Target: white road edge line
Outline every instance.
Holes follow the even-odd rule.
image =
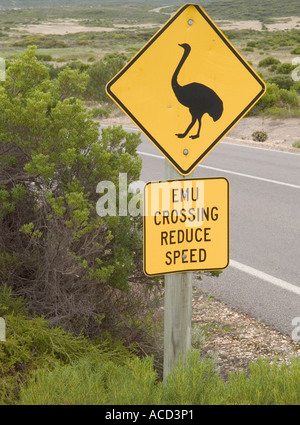
[[[232,267],[251,275],[272,284],[276,286],[299,295],[300,295],[300,287],[294,285],[275,277],[263,272],[246,265],[245,265],[234,260],[230,259],[230,261],[229,265]]]
[[[228,174],[237,175],[243,177],[251,178],[251,179],[263,181],[276,184],[290,187],[298,189],[300,189],[300,186],[298,185],[287,183],[275,180],[259,177],[247,174],[222,169],[209,166],[202,165],[198,165],[198,167],[200,167],[212,170],[217,171],[223,172]],[[138,154],[156,158],[160,159],[164,159],[164,157],[160,155],[148,153],[140,151],[137,151]]]
[[[246,145],[238,143],[226,142],[226,138],[219,143],[227,145],[236,146],[244,148],[255,149],[259,150],[272,152],[279,153],[287,154],[292,155],[300,155],[300,149],[299,152],[292,152],[288,151],[280,150],[269,148],[264,148],[260,146],[254,146]]]

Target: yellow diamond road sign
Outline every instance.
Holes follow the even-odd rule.
[[[148,275],[156,275],[197,270],[209,270],[226,268],[229,262],[229,182],[224,178],[207,178],[205,179],[187,179],[168,181],[150,182],[145,186],[144,201],[144,272]]]
[[[107,85],[107,93],[177,169],[183,175],[189,174],[196,166],[261,97],[265,90],[265,84],[255,72],[236,50],[199,5],[185,5],[172,17]]]

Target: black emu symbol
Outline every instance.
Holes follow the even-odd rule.
[[[172,77],[172,87],[176,97],[180,103],[188,108],[192,118],[191,122],[184,133],[175,134],[177,137],[182,138],[186,137],[189,132],[197,121],[197,119],[199,124],[197,133],[189,137],[193,139],[199,138],[201,125],[202,116],[207,113],[216,121],[220,118],[223,112],[223,102],[213,90],[202,84],[194,82],[181,87],[178,82],[178,75],[185,61],[190,53],[191,49],[190,44],[178,44],[184,49],[184,53]]]

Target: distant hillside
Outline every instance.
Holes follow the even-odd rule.
[[[139,4],[162,5],[169,5],[184,4],[184,2],[173,0],[112,0],[0,0],[0,9],[28,8],[31,7],[35,8],[48,7],[62,7],[60,6],[76,7],[97,6],[113,4],[124,4],[135,3]]]
[[[59,7],[74,7],[105,6],[121,4],[123,5],[130,4],[134,4],[144,6],[146,5],[155,7],[172,5],[174,10],[187,3],[192,3],[202,5],[209,15],[216,19],[243,20],[258,20],[265,21],[274,17],[299,16],[300,14],[299,0],[289,0],[284,2],[280,0],[194,0],[190,2],[188,0],[184,1],[176,0],[0,0],[0,9],[28,8]]]

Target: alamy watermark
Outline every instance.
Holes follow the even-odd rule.
[[[4,318],[0,317],[0,342],[5,342],[6,340],[6,323]]]
[[[6,66],[5,59],[0,57],[0,81],[5,81],[6,79]]]
[[[294,317],[292,321],[292,326],[294,326],[294,329],[292,331],[292,337],[293,341],[298,342],[300,342],[300,317]]]
[[[296,66],[293,70],[291,76],[293,80],[297,82],[300,81],[300,57],[297,57],[292,60],[292,64]],[[297,66],[295,65],[299,65]]]
[[[186,227],[197,227],[202,225],[205,217],[206,219],[209,215],[213,221],[218,218],[218,208],[215,206],[204,207],[205,192],[204,187],[204,181],[200,179],[196,179],[190,180],[186,179],[160,182],[150,186],[141,180],[133,182],[128,185],[126,173],[120,173],[117,186],[112,181],[102,181],[97,185],[96,192],[101,195],[96,204],[96,210],[98,215],[102,217],[107,216],[128,216],[134,217],[141,216],[150,216],[154,217],[155,224],[174,224],[178,222],[185,223]],[[145,199],[143,195],[146,186]]]

